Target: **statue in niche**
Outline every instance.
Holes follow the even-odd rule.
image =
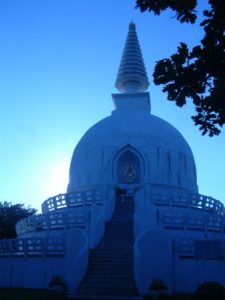
[[[124,180],[127,182],[132,182],[136,180],[137,176],[136,171],[133,165],[132,164],[128,164],[130,165],[125,166],[123,174]]]

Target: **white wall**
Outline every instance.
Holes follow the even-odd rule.
[[[24,254],[19,257],[11,254],[9,258],[3,257],[0,258],[0,287],[10,287],[31,288],[46,289],[53,276],[57,276],[62,277],[67,284],[70,292],[74,292],[86,272],[88,264],[88,241],[86,236],[82,230],[74,228],[71,228],[64,232],[65,236],[65,252],[60,255],[57,255],[45,253],[42,254],[29,256],[29,253],[24,252]]]

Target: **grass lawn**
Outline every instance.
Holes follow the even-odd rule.
[[[66,299],[64,297],[51,294],[50,294],[45,290],[24,289],[14,288],[0,288],[0,300],[62,300]]]
[[[65,300],[68,298],[51,293],[45,290],[26,289],[16,288],[0,288],[0,300]],[[200,295],[202,296],[195,294],[177,294],[173,295],[163,295],[159,296],[158,300],[225,300],[224,296],[220,296],[214,295],[215,296],[204,295],[206,296]],[[142,299],[145,300],[153,300],[156,299],[152,296],[147,296]]]

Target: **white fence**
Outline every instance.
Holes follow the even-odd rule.
[[[97,205],[101,205],[103,204],[101,191],[97,189],[89,189],[87,190],[79,191],[75,191],[70,193],[60,194],[56,196],[50,198],[43,202],[42,207],[42,213],[46,213],[66,208],[70,208],[85,205],[90,205],[93,203]]]
[[[87,227],[89,223],[89,212],[86,207],[82,206],[83,207],[77,207],[72,209],[56,211],[51,212],[47,214],[34,215],[22,220],[18,221],[16,225],[16,231],[18,236],[22,235],[26,233],[39,231],[56,229],[63,228],[68,228],[72,227],[83,228]]]
[[[176,251],[179,256],[185,258],[191,258],[216,260],[224,260],[225,258],[225,254],[224,250],[225,242],[222,240],[199,240],[187,238],[183,238],[176,241]]]
[[[151,202],[157,205],[161,205],[179,207],[186,207],[196,209],[200,209],[202,210],[215,212],[219,214],[224,214],[225,212],[224,205],[219,201],[211,197],[208,197],[197,193],[189,192],[185,190],[181,189],[159,185],[151,185]]]
[[[65,241],[63,237],[56,237],[40,238],[36,238],[35,237],[31,238],[23,239],[25,238],[8,239],[0,240],[0,258],[18,257],[37,256],[61,256],[65,255]]]
[[[216,213],[210,214],[206,212],[205,212],[185,210],[181,211],[180,209],[179,211],[174,209],[169,209],[164,211],[160,211],[160,222],[164,228],[177,229],[198,230],[217,231],[223,232],[225,229],[225,217],[222,215],[214,214]]]

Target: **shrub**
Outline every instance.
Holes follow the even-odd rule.
[[[156,292],[162,291],[167,292],[167,288],[168,289],[166,285],[164,284],[163,280],[159,279],[154,279],[151,284],[150,287],[150,292],[153,291],[158,291]]]
[[[149,288],[149,292],[145,295],[144,295],[143,299],[146,300],[159,299],[164,300],[164,298],[167,299],[167,289],[168,289],[166,285],[164,284],[163,280],[159,279],[154,279],[151,284]]]
[[[68,290],[67,284],[64,281],[62,277],[55,275],[55,277],[54,275],[48,285],[49,291],[50,293],[59,297],[63,297],[65,299],[67,298]]]
[[[197,290],[196,293],[198,295],[199,299],[204,299],[221,300],[219,299],[224,300],[225,298],[225,287],[221,284],[217,282],[213,281],[207,281],[209,282],[205,282],[199,285]]]

